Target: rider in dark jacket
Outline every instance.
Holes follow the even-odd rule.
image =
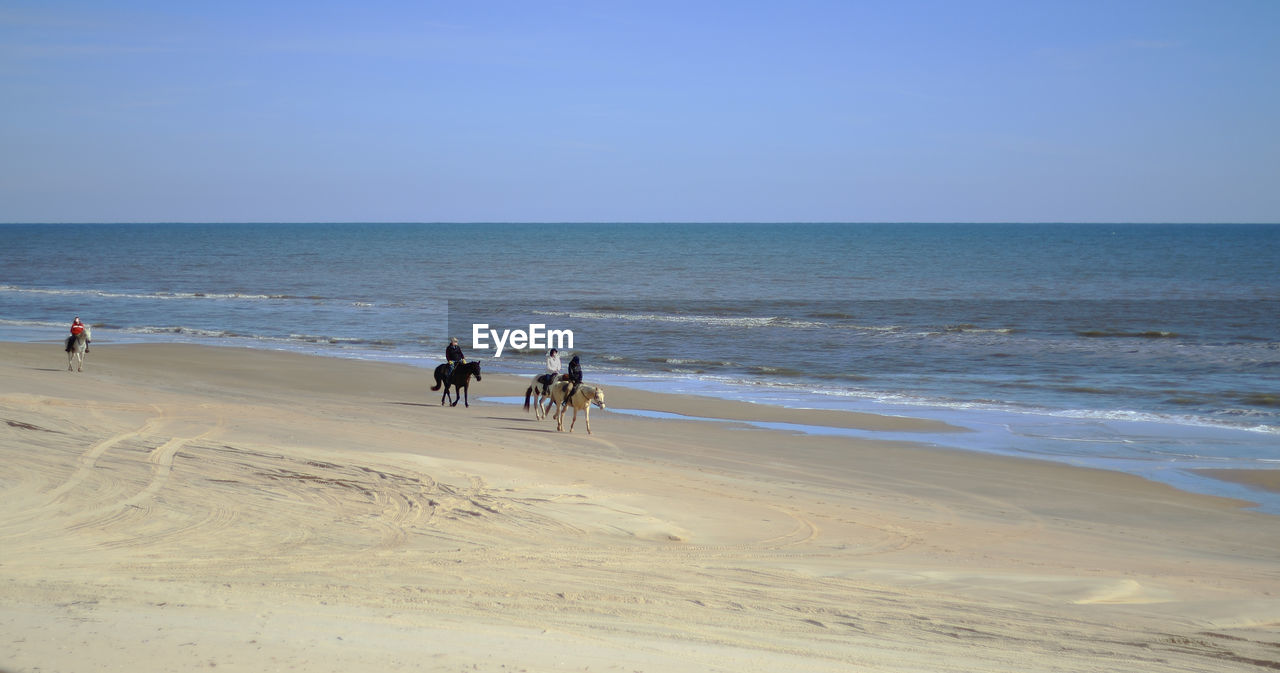
[[[570,383],[565,398],[565,403],[569,404],[573,394],[582,382],[582,370],[580,365],[579,356],[574,354],[570,361],[566,378]]]
[[[465,358],[461,348],[456,337],[452,337],[449,344],[446,349],[445,354],[446,361],[449,365],[446,376],[451,377],[457,364],[465,363]]]

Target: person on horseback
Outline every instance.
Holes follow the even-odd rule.
[[[541,378],[545,380],[544,391],[549,388],[550,385],[555,382],[560,373],[561,365],[561,360],[557,349],[553,348],[549,350],[546,360],[546,365],[547,373]]]
[[[445,351],[445,357],[448,365],[449,365],[446,376],[446,381],[451,380],[454,370],[458,364],[465,364],[465,357],[456,337],[451,337],[450,342]]]
[[[70,327],[71,338],[68,339],[68,350],[70,350],[70,345],[71,339],[79,335],[85,331],[85,326],[79,316],[75,316]],[[86,342],[86,346],[85,353],[89,352],[87,344],[91,342]]]
[[[583,377],[578,354],[574,354],[570,361],[566,378],[570,383],[564,399],[567,406],[578,386],[581,385]]]

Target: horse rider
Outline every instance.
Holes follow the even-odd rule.
[[[547,371],[542,378],[546,380],[544,391],[549,389],[550,385],[555,382],[560,373],[561,365],[561,359],[557,349],[553,348],[549,350],[546,359],[546,367]]]
[[[72,337],[78,336],[85,331],[85,326],[79,316],[75,316],[70,327],[70,333]],[[90,342],[86,342],[86,347],[85,352],[89,353],[88,344]]]
[[[576,390],[582,383],[582,372],[578,355],[574,353],[568,366],[568,372],[566,377],[570,384],[564,399],[566,404],[569,404],[572,396]]]
[[[458,364],[465,364],[465,358],[461,348],[456,337],[451,337],[450,342],[445,351],[445,357],[449,366],[446,375],[446,381],[451,380],[454,370]]]

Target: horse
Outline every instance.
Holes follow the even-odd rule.
[[[574,412],[569,431],[572,432],[576,419],[578,409],[583,409],[586,422],[587,433],[591,434],[589,418],[589,410],[592,403],[605,411],[604,392],[601,387],[590,384],[578,384],[571,398],[567,402],[564,398],[572,382],[568,381],[561,381],[552,385],[550,391],[550,397],[557,406],[556,416],[557,422],[557,431],[563,431],[563,419],[566,408],[572,405]]]
[[[435,385],[430,389],[433,391],[440,390],[443,383],[444,390],[441,403],[443,407],[447,398],[452,400],[451,405],[455,407],[460,398],[464,401],[464,406],[469,407],[469,401],[467,395],[471,375],[474,375],[477,381],[481,381],[481,370],[479,361],[469,361],[456,366],[450,378],[446,382],[448,364],[441,364],[434,371]],[[450,386],[454,386],[455,392],[454,396],[450,397]]]
[[[91,340],[90,330],[87,326],[79,334],[71,335],[66,339],[65,348],[68,359],[68,366],[67,371],[72,371],[73,367],[72,364],[74,360],[77,364],[75,371],[82,371],[84,355],[88,348],[88,344]]]
[[[548,373],[533,376],[525,395],[524,410],[529,412],[532,398],[535,415],[538,420],[544,419],[551,405],[549,397],[550,387],[554,381],[565,380],[565,375],[559,375]],[[544,400],[548,401],[545,409],[541,404]]]

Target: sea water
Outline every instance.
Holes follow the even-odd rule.
[[[547,224],[184,224],[0,225],[0,340],[59,343],[75,314],[92,326],[96,343],[175,341],[288,350],[434,367],[451,335],[489,371],[532,374],[542,370],[542,349],[472,350],[472,327],[571,329],[588,380],[803,408],[846,409],[944,420],[972,431],[939,435],[879,436],[1126,471],[1202,492],[1246,498],[1280,514],[1280,497],[1202,477],[1198,468],[1280,469],[1280,225],[935,224]]]

